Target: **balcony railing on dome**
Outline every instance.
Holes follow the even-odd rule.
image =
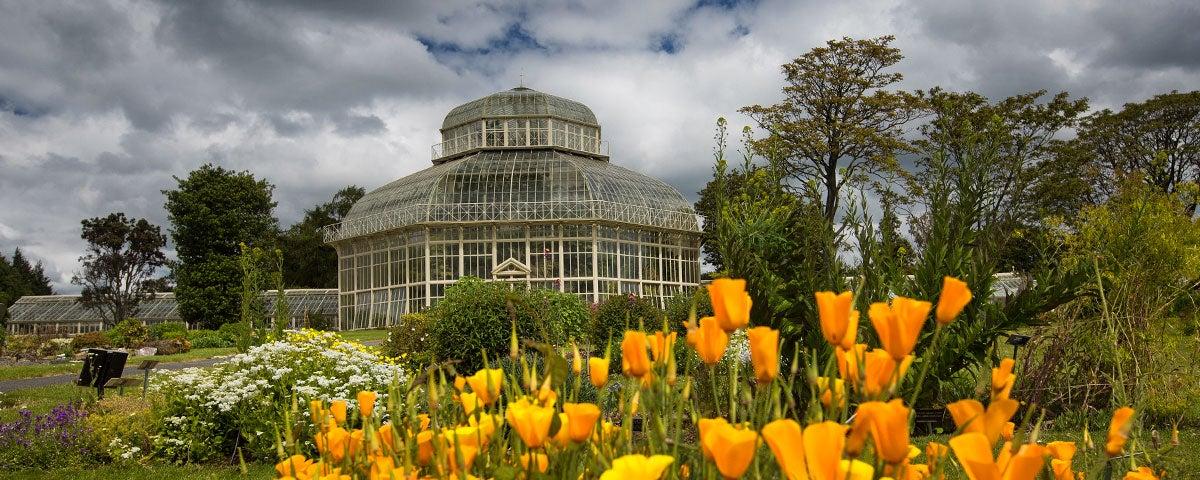
[[[327,243],[371,234],[422,223],[456,223],[534,221],[605,221],[648,226],[671,230],[696,231],[698,222],[694,213],[598,200],[501,203],[417,204],[405,209],[384,212],[323,227],[323,238]]]
[[[580,134],[557,132],[553,135],[531,136],[515,141],[494,136],[491,142],[486,142],[482,131],[473,131],[469,135],[465,135],[443,142],[432,145],[431,152],[433,161],[437,163],[441,160],[464,153],[482,149],[522,149],[548,147],[557,147],[594,156],[609,157],[611,148],[609,142]]]

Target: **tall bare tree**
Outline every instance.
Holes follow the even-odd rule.
[[[790,178],[796,180],[800,189],[806,184],[817,183],[823,195],[823,214],[830,223],[837,216],[842,189],[850,182],[863,180],[869,175],[888,172],[902,174],[894,154],[907,148],[901,127],[919,112],[911,107],[911,94],[886,89],[902,80],[902,75],[888,70],[903,58],[899,49],[890,46],[894,35],[862,40],[847,38],[827,41],[826,46],[816,48],[782,67],[786,80],[783,101],[771,106],[752,105],[739,110],[752,118],[767,135],[752,142],[756,151],[765,156],[780,156]]]
[[[79,258],[84,268],[73,277],[72,283],[83,286],[80,302],[87,307],[101,310],[107,324],[112,325],[136,314],[141,301],[151,298],[161,283],[154,278],[155,271],[167,263],[162,250],[166,240],[159,227],[143,219],[129,219],[122,213],[112,213],[105,217],[99,217],[83,220],[81,237],[88,243],[87,254]]]

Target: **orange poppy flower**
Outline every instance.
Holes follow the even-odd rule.
[[[633,454],[620,457],[613,460],[611,468],[601,475],[600,480],[657,480],[661,478],[667,467],[674,461],[673,457],[665,455],[654,455],[649,457],[642,455]]]
[[[506,413],[506,417],[510,426],[515,429],[528,448],[539,448],[545,444],[549,436],[549,430],[555,414],[554,409],[531,404],[528,400],[522,399],[517,402],[509,404]]]
[[[1120,455],[1123,450],[1132,426],[1133,417],[1135,412],[1131,407],[1122,407],[1114,411],[1108,432],[1105,450],[1108,456],[1112,457]]]
[[[749,317],[752,301],[745,289],[746,283],[745,279],[735,279],[721,278],[713,281],[708,287],[714,314],[721,328],[728,333],[749,324]]]
[[[673,349],[677,336],[676,332],[665,333],[660,331],[654,334],[650,339],[650,351],[654,362],[659,363],[665,362],[669,356],[673,355]]]
[[[837,294],[829,291],[815,292],[815,296],[822,334],[829,344],[848,350],[853,346],[857,337],[858,314],[852,310],[853,299],[851,291],[847,291]]]
[[[972,294],[966,283],[953,277],[946,276],[943,280],[943,284],[935,314],[936,321],[941,325],[946,325],[952,322],[972,299]]]
[[[711,365],[718,363],[723,355],[729,340],[728,334],[721,329],[716,318],[712,317],[701,318],[699,327],[689,331],[687,335],[687,342],[694,347],[702,361],[706,364]]]
[[[1031,444],[1022,445],[1016,454],[1007,458],[1009,450],[1003,448],[1000,460],[992,457],[992,445],[983,433],[971,432],[952,437],[948,443],[971,480],[1019,480],[1035,478],[1044,466],[1044,447]]]
[[[757,381],[761,383],[767,383],[775,379],[779,372],[779,331],[765,326],[752,328],[747,331],[749,341],[752,365]]]
[[[371,417],[377,397],[376,393],[372,391],[360,391],[357,395],[358,404],[361,417],[365,419]]]
[[[564,411],[569,418],[570,436],[571,440],[578,442],[586,442],[591,436],[596,423],[600,416],[600,410],[597,405],[589,403],[564,403],[563,407]]]
[[[590,357],[588,360],[589,378],[590,382],[598,389],[602,388],[607,384],[609,368],[609,360],[604,358],[594,357]]]
[[[503,373],[502,369],[496,368],[494,369],[482,369],[478,371],[472,376],[467,378],[467,382],[470,386],[473,392],[478,395],[479,400],[485,405],[490,405],[498,399],[500,394],[503,382]]]
[[[812,480],[839,480],[846,477],[839,475],[839,468],[845,445],[847,427],[836,422],[825,421],[820,423],[809,425],[803,430],[804,457],[808,467],[809,475]]]
[[[338,424],[343,424],[346,422],[347,412],[347,402],[344,400],[335,400],[331,402],[329,410]]]
[[[1004,399],[991,402],[985,410],[981,402],[971,399],[951,403],[946,407],[961,432],[973,432],[983,434],[988,441],[990,445],[995,445],[1000,438],[1007,424],[1020,405],[1016,400]]]
[[[726,422],[719,422],[706,429],[700,440],[711,455],[721,474],[726,478],[740,478],[752,461],[757,443],[757,433],[753,430],[746,428],[738,428]]]
[[[631,330],[625,332],[622,344],[622,368],[624,373],[633,377],[640,378],[650,371],[651,363],[647,350],[649,342],[644,332]]]
[[[803,438],[801,426],[796,421],[789,419],[780,419],[771,422],[764,426],[761,432],[764,439],[770,448],[781,470],[789,480],[805,480],[809,478],[805,460]]]
[[[871,305],[868,314],[884,349],[898,362],[913,351],[922,328],[932,306],[929,302],[911,299],[904,297],[895,297],[890,305],[882,303],[875,303]]]
[[[1001,362],[999,367],[992,369],[991,386],[991,397],[992,401],[1009,398],[1012,389],[1015,382],[1015,376],[1012,372],[1014,365],[1014,360],[1011,358],[1005,358]]]
[[[544,473],[548,470],[549,462],[548,456],[544,453],[533,453],[532,457],[538,472]],[[527,452],[520,455],[520,461],[522,469],[529,470],[530,468],[531,454]]]

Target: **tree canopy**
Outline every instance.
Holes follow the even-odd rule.
[[[337,255],[335,249],[324,242],[322,228],[342,221],[354,204],[366,194],[363,188],[352,185],[344,188],[335,193],[329,202],[316,205],[306,211],[302,220],[281,233],[280,242],[284,257],[283,265],[284,282],[288,287],[299,288],[337,288]]]
[[[238,320],[240,313],[241,272],[238,262],[241,243],[252,245],[271,245],[278,229],[273,212],[276,203],[272,198],[273,186],[265,180],[257,179],[249,171],[237,172],[207,163],[184,178],[175,177],[177,188],[163,192],[167,199],[165,206],[171,223],[170,233],[176,248],[179,263],[175,271],[177,285],[175,290],[182,318],[189,323],[212,327]]]
[[[83,270],[75,274],[72,283],[83,287],[80,302],[88,308],[100,310],[109,327],[135,315],[141,302],[152,297],[161,283],[153,277],[158,269],[167,264],[162,249],[167,242],[159,227],[143,219],[132,219],[119,212],[82,221],[81,238],[87,242],[86,254],[80,258]]]

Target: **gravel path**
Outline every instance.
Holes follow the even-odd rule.
[[[64,374],[40,377],[0,381],[0,392],[9,392],[15,390],[35,388],[52,385],[73,383],[78,377],[78,373],[73,374]],[[223,356],[204,359],[166,363],[160,363],[155,369],[156,371],[165,370],[176,370],[194,367],[205,367],[213,365],[228,357]],[[135,368],[141,361],[135,358],[129,361],[123,373],[122,377],[142,378],[143,372]],[[383,341],[377,340],[361,342],[365,345],[370,346],[379,345]]]

